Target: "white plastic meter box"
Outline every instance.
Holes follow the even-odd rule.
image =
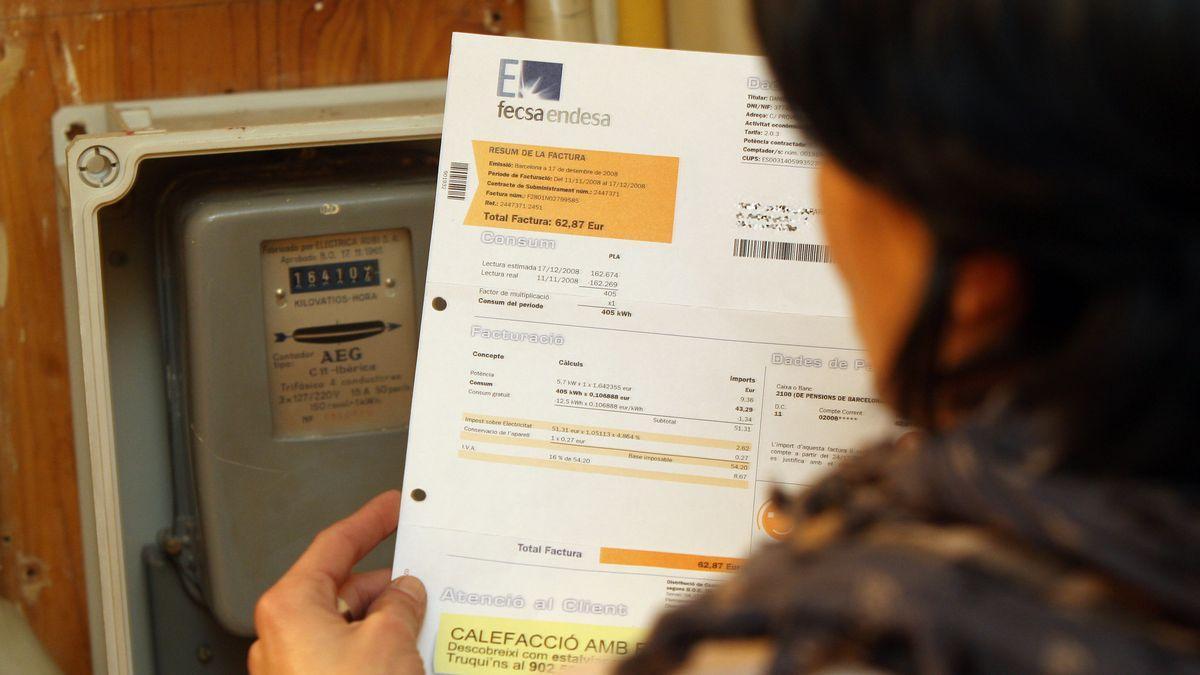
[[[60,164],[64,264],[78,462],[94,666],[97,673],[242,673],[253,632],[253,605],[321,529],[375,495],[401,483],[435,189],[444,81],[408,83],[80,106],[61,109],[52,122]],[[386,541],[363,564],[363,569],[388,566],[392,544]]]

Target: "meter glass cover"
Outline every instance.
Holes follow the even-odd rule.
[[[400,428],[406,426],[410,411],[417,339],[414,307],[411,234],[406,228],[269,241],[262,245],[264,308],[274,436],[298,438]]]

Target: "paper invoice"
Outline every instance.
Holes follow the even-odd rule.
[[[847,319],[847,305],[821,236],[813,186],[818,153],[803,137],[760,58],[460,35],[453,38],[438,188],[394,572],[418,575],[431,598],[419,645],[431,671],[441,673],[553,672],[590,659],[632,653],[657,613],[726,579],[756,546],[786,536],[789,526],[769,501],[771,488],[805,486],[863,442],[896,431],[895,421],[871,392],[870,367]]]

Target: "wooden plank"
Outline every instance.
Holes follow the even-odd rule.
[[[96,14],[119,13],[139,9],[159,9],[180,8],[214,3],[210,0],[0,0],[0,20],[9,19]]]
[[[7,291],[0,301],[0,594],[18,604],[52,657],[67,674],[87,672],[89,664],[85,582],[82,563],[70,414],[70,403],[48,115],[61,103],[72,99],[56,79],[65,71],[50,64],[54,59],[35,21],[0,23],[0,41],[4,42],[0,81],[10,82],[0,93],[0,226],[8,243],[0,250],[0,271],[6,267]]]
[[[504,32],[523,26],[522,3],[516,0],[0,0],[0,594],[18,604],[52,657],[68,675],[90,673],[85,593],[78,515],[49,116],[59,107],[73,103],[439,77],[445,74],[451,31]]]

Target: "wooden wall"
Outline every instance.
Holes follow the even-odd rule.
[[[445,75],[451,31],[507,33],[524,25],[520,0],[0,0],[0,595],[17,603],[56,662],[70,675],[90,672],[72,431],[49,118],[58,107],[75,103],[440,77]]]

